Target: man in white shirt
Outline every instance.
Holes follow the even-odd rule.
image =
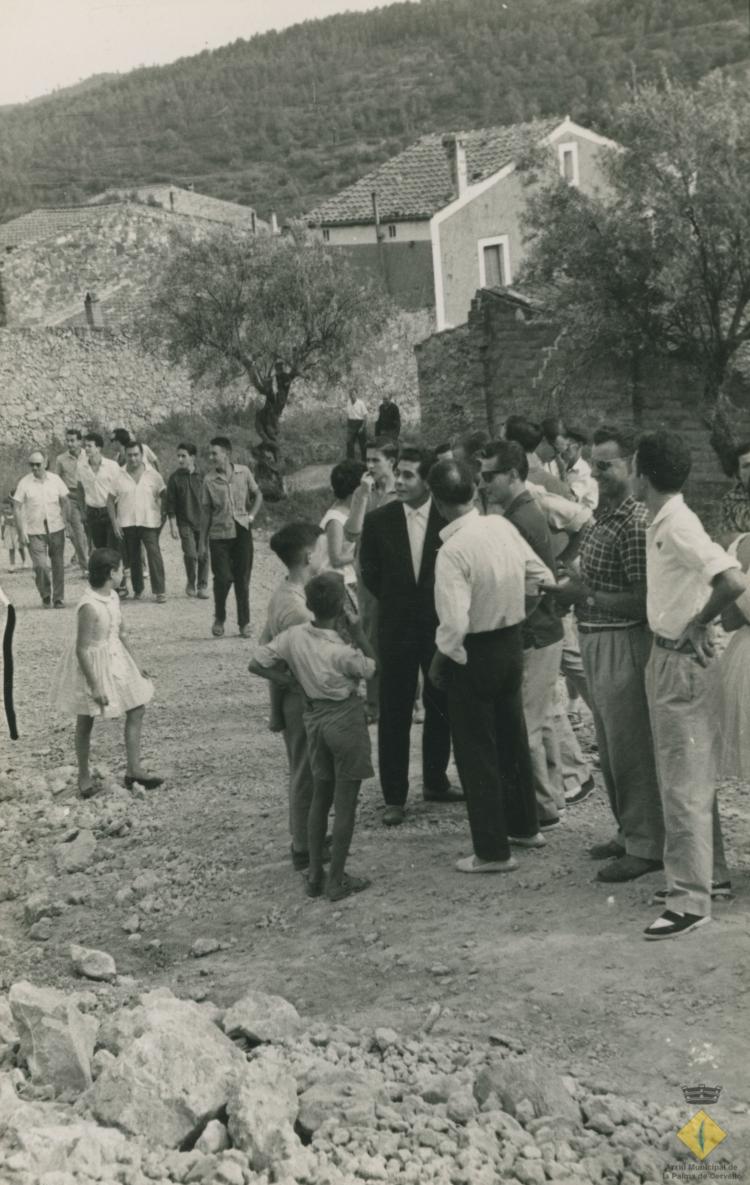
[[[498,515],[480,516],[474,505],[473,470],[462,462],[446,459],[430,469],[429,482],[434,501],[448,524],[440,533],[443,543],[436,560],[435,600],[439,623],[436,639],[437,652],[430,668],[430,680],[446,692],[455,758],[466,800],[474,854],[458,861],[456,867],[465,873],[506,872],[518,867],[510,855],[510,841],[525,846],[544,846],[539,831],[531,760],[522,703],[523,647],[521,625],[527,615],[527,598],[537,600],[540,582],[549,583],[552,573],[508,520]]]
[[[107,507],[109,495],[116,489],[121,467],[114,461],[103,456],[104,441],[101,435],[95,432],[89,432],[84,437],[84,455],[79,459],[77,473],[81,504],[85,507],[85,521],[92,549],[116,546]]]
[[[563,439],[563,458],[566,469],[565,478],[576,500],[593,511],[598,507],[599,493],[597,484],[592,474],[591,466],[582,456],[583,447],[588,443],[588,436],[581,428],[565,427]]]
[[[358,447],[361,461],[366,463],[366,437],[367,407],[363,400],[357,396],[354,391],[350,391],[348,396],[347,417],[346,455],[348,459],[355,459],[355,452]]]
[[[126,467],[120,471],[116,488],[108,497],[108,508],[114,532],[118,539],[124,539],[128,556],[134,599],[142,599],[144,584],[141,546],[146,550],[151,586],[156,603],[166,602],[164,566],[159,544],[159,536],[165,517],[166,486],[159,471],[145,465],[140,443],[134,442],[126,447]]]
[[[644,931],[648,940],[678,937],[710,920],[712,893],[728,884],[716,797],[715,735],[711,667],[714,650],[709,628],[718,615],[747,589],[738,561],[710,539],[697,516],[687,507],[680,492],[691,469],[690,451],[677,433],[661,431],[642,437],[635,455],[634,496],[645,503],[651,521],[647,533],[647,617],[655,640],[646,670],[646,686],[665,829],[664,865],[667,879],[666,910]]]
[[[15,521],[20,545],[28,548],[31,557],[35,582],[44,607],[64,608],[64,565],[65,523],[68,507],[68,489],[61,477],[46,471],[46,459],[40,451],[33,451],[29,457],[30,472],[18,482],[13,496]]]

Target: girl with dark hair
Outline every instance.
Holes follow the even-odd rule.
[[[352,460],[345,460],[336,465],[331,471],[330,482],[335,500],[320,522],[320,526],[325,532],[328,545],[328,568],[340,573],[343,577],[352,608],[357,609],[357,574],[354,562],[357,544],[345,537],[345,528],[351,512],[352,499],[367,468],[363,463]]]
[[[80,797],[91,797],[100,788],[89,770],[90,741],[94,718],[112,719],[125,715],[125,743],[127,762],[125,785],[130,787],[136,782],[148,789],[159,787],[163,779],[145,772],[140,763],[141,732],[145,706],[153,697],[153,687],[145,673],[138,668],[129,648],[116,589],[123,573],[120,553],[107,547],[93,550],[89,563],[88,578],[89,584],[76,609],[76,633],[58,667],[52,688],[52,703],[58,710],[77,717],[75,741]]]

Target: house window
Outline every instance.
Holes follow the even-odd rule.
[[[558,147],[559,168],[560,174],[567,183],[575,186],[579,186],[579,177],[578,144],[575,142],[561,143]]]
[[[388,238],[395,238],[397,233],[397,227],[393,224],[389,224],[388,229]]]
[[[330,242],[330,228],[323,228],[322,231],[323,240],[326,242]]]
[[[506,287],[510,285],[512,279],[510,261],[509,236],[504,235],[478,240],[479,288]]]

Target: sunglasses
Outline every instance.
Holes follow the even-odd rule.
[[[33,468],[40,468],[44,465],[43,464],[42,462],[29,462],[30,467]]]
[[[491,481],[496,475],[505,473],[504,471],[498,470],[482,470],[480,473],[480,479],[485,482]]]

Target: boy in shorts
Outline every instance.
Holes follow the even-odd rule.
[[[323,531],[317,524],[305,521],[294,521],[280,528],[270,539],[270,548],[287,568],[287,576],[275,589],[269,601],[266,624],[260,638],[261,645],[268,644],[290,627],[312,621],[312,615],[305,602],[305,586],[307,581],[324,569],[328,558],[327,540]],[[313,778],[308,759],[307,740],[303,719],[306,701],[299,684],[283,687],[270,682],[270,731],[282,733],[289,763],[289,814],[292,864],[295,870],[301,871],[309,868],[308,835],[308,818],[313,792]]]
[[[376,670],[372,651],[358,620],[347,620],[347,632],[353,643],[345,642],[339,633],[346,595],[343,579],[337,572],[326,572],[311,579],[305,587],[305,600],[314,620],[288,628],[268,644],[259,646],[249,666],[250,672],[287,688],[294,680],[299,684],[306,700],[304,722],[314,786],[308,824],[309,869],[307,877],[307,895],[319,897],[325,888],[329,901],[336,901],[367,888],[370,882],[344,873],[355,822],[357,800],[362,779],[373,776],[369,736],[364,705],[357,693],[360,679],[370,679]],[[324,882],[323,859],[328,817],[332,805],[335,811],[328,881]]]

